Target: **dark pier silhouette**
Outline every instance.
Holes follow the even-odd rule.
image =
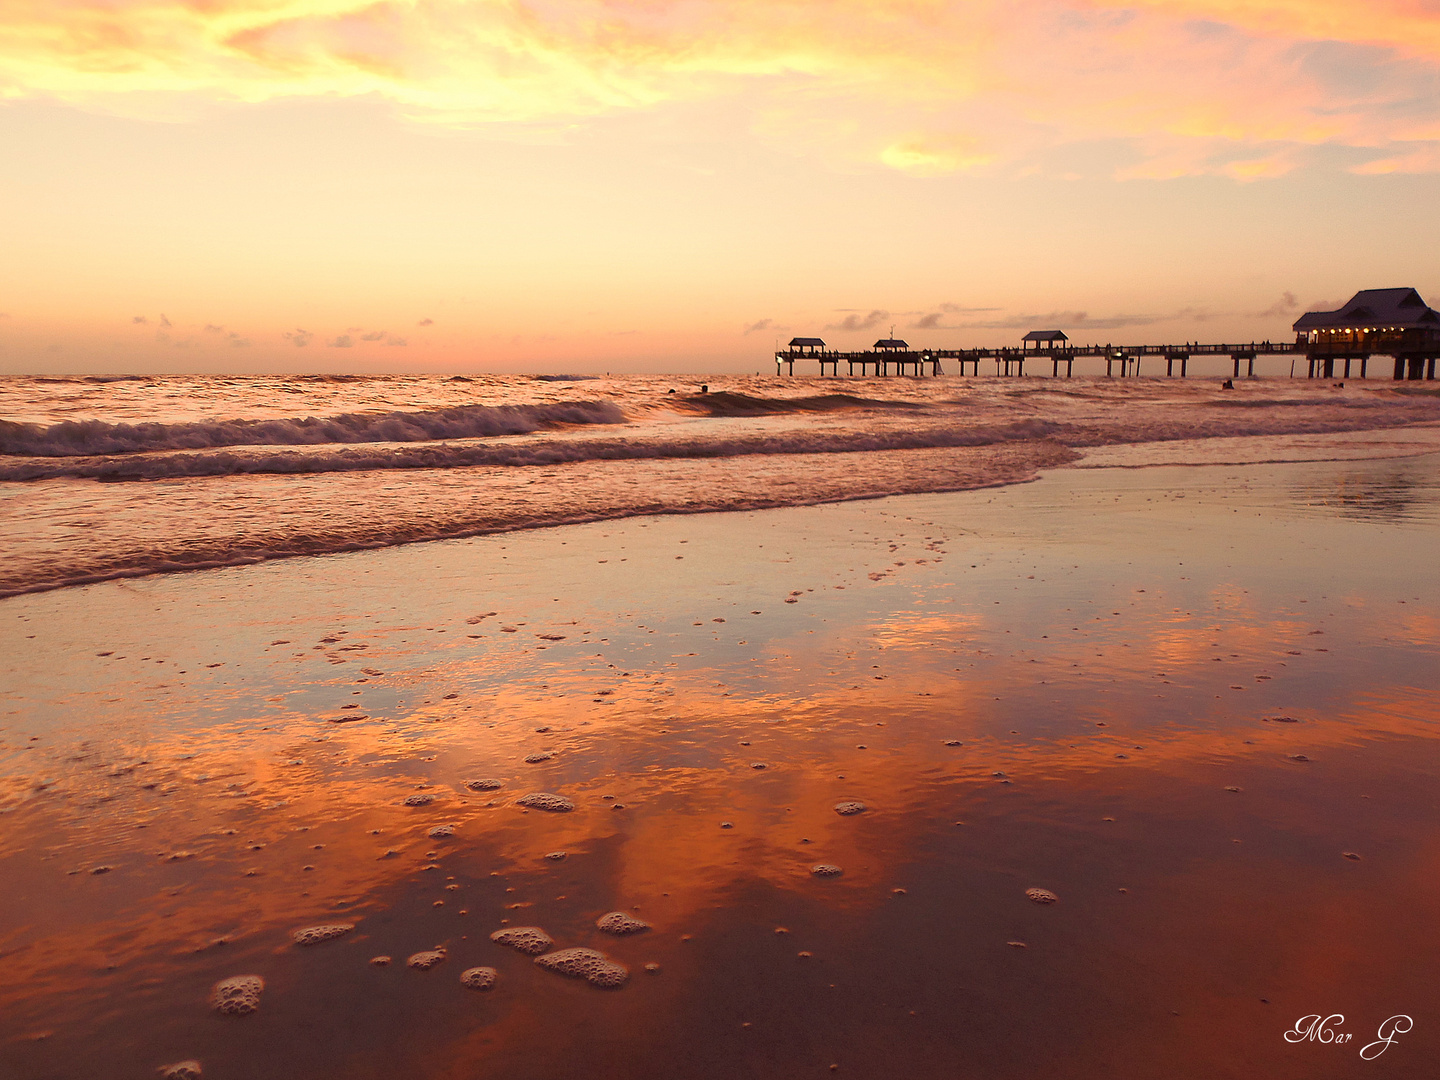
[[[1241,377],[1242,362],[1253,378],[1257,356],[1292,356],[1291,376],[1303,356],[1307,378],[1334,378],[1343,365],[1342,377],[1349,378],[1358,366],[1358,377],[1366,379],[1371,356],[1392,357],[1394,380],[1434,380],[1440,352],[1440,313],[1430,308],[1413,288],[1363,290],[1335,312],[1308,312],[1294,323],[1295,342],[1202,343],[1140,345],[1074,345],[1061,330],[1030,331],[1018,347],[956,349],[914,348],[892,334],[865,351],[832,351],[821,338],[797,337],[775,355],[778,376],[785,365],[792,376],[796,361],[817,361],[820,375],[839,375],[839,364],[846,363],[848,375],[890,375],[944,375],[943,362],[954,362],[960,375],[979,375],[981,361],[994,361],[997,377],[1024,377],[1027,360],[1035,368],[1049,361],[1052,377],[1073,376],[1077,358],[1103,358],[1107,376],[1140,376],[1144,359],[1164,360],[1166,377],[1187,377],[1189,360],[1196,357],[1229,357],[1232,361],[1232,377]]]

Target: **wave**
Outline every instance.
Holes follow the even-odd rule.
[[[1036,419],[999,425],[870,432],[787,432],[776,435],[758,434],[716,438],[584,439],[494,444],[435,444],[411,447],[373,447],[306,452],[240,453],[225,451],[58,461],[21,460],[0,461],[0,481],[29,481],[62,478],[86,478],[109,482],[247,474],[298,474],[400,469],[442,469],[479,466],[529,466],[607,460],[728,458],[747,455],[826,454],[885,450],[983,446],[1001,443],[1052,439],[1066,430],[1066,426]]]
[[[72,457],[254,445],[298,445],[412,442],[522,434],[569,425],[622,423],[627,419],[619,407],[611,402],[590,401],[536,405],[492,406],[462,406],[427,412],[347,413],[333,416],[264,420],[238,420],[177,423],[110,424],[99,421],[67,421],[45,425],[0,421],[0,454],[35,457]]]
[[[729,458],[750,455],[843,454],[876,451],[976,447],[1007,443],[1045,441],[1077,449],[1126,444],[1259,436],[1323,434],[1404,427],[1414,419],[1402,416],[1346,416],[1333,413],[1323,418],[1247,414],[1245,421],[1220,422],[1203,418],[1068,422],[1031,418],[992,424],[968,424],[956,418],[947,423],[871,429],[786,430],[772,433],[653,435],[456,443],[428,441],[425,445],[341,447],[312,450],[216,450],[122,456],[0,458],[0,481],[24,482],[75,477],[110,482],[268,474],[289,475],[369,471],[539,466],[596,461]]]

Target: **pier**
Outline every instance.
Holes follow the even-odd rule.
[[[1305,378],[1367,377],[1369,360],[1377,355],[1392,357],[1394,380],[1434,380],[1440,352],[1440,316],[1412,288],[1359,291],[1347,304],[1332,312],[1308,312],[1294,323],[1295,342],[1203,343],[1128,345],[1076,345],[1060,330],[1030,331],[1018,346],[959,349],[915,348],[893,336],[879,340],[869,350],[831,350],[821,338],[797,337],[775,355],[777,376],[784,366],[793,377],[796,362],[818,362],[820,375],[839,375],[843,363],[849,375],[902,376],[945,375],[942,363],[953,362],[958,374],[979,376],[981,362],[994,362],[996,377],[1024,377],[1027,361],[1034,372],[1049,363],[1051,377],[1073,377],[1076,359],[1103,358],[1107,377],[1140,377],[1143,361],[1165,362],[1165,377],[1187,377],[1189,360],[1198,357],[1228,357],[1232,362],[1232,377],[1255,376],[1255,360],[1261,356],[1292,356],[1291,377],[1295,375],[1299,359],[1305,358]]]

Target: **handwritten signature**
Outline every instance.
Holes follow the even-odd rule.
[[[1353,1034],[1338,1030],[1345,1022],[1344,1014],[1332,1014],[1327,1016],[1312,1014],[1300,1018],[1292,1029],[1284,1032],[1284,1038],[1288,1043],[1314,1042],[1339,1045],[1350,1042]],[[1358,1055],[1364,1060],[1375,1060],[1397,1041],[1397,1037],[1412,1030],[1414,1021],[1409,1015],[1399,1014],[1386,1019],[1378,1027],[1376,1040],[1361,1048]]]

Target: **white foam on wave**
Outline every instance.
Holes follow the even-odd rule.
[[[413,442],[520,434],[565,425],[622,423],[626,417],[619,407],[608,401],[579,401],[563,403],[495,406],[469,405],[432,411],[403,411],[348,413],[331,416],[278,419],[244,419],[174,423],[109,423],[99,420],[67,420],[49,425],[0,421],[0,454],[45,457],[72,457],[237,446],[265,446]]]

